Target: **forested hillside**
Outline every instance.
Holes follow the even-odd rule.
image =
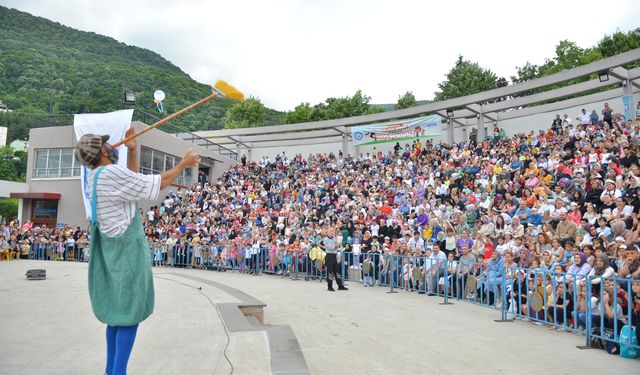
[[[211,93],[209,86],[195,81],[178,67],[152,51],[124,44],[114,39],[91,32],[79,31],[52,21],[12,9],[0,7],[0,98],[13,112],[49,114],[50,106],[54,115],[88,112],[101,112],[125,108],[123,101],[123,86],[136,93],[137,101],[135,108],[154,113],[153,92],[161,88],[167,95],[164,105],[166,112],[171,113]],[[217,99],[177,120],[176,124],[190,130],[218,129],[223,127],[222,121],[227,111],[235,102]],[[266,109],[264,118],[258,126],[283,122],[283,113]]]

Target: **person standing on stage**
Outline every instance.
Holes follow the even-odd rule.
[[[342,283],[340,267],[337,258],[337,253],[339,244],[335,236],[335,229],[332,227],[328,227],[325,231],[325,235],[320,243],[320,247],[323,248],[326,253],[325,262],[327,277],[328,291],[335,291],[333,287],[333,279],[336,279],[338,286],[338,290],[349,290]]]
[[[91,198],[91,226],[90,257],[88,278],[90,298],[93,311],[98,320],[106,324],[107,358],[106,375],[119,375],[126,374],[127,365],[137,332],[138,324],[143,321],[154,311],[154,290],[151,267],[150,249],[144,233],[141,219],[136,201],[144,199],[149,200],[157,199],[161,190],[171,185],[185,168],[196,166],[200,160],[199,156],[190,149],[184,153],[182,160],[173,168],[159,175],[145,175],[139,173],[139,160],[136,139],[124,143],[128,150],[127,168],[118,165],[118,152],[108,143],[109,135],[86,134],[76,144],[75,155],[80,163],[89,168],[87,175],[87,192]],[[134,128],[129,128],[125,135],[133,135]]]

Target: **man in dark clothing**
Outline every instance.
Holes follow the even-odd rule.
[[[559,114],[558,114],[552,123],[551,128],[554,133],[559,134],[562,132],[562,119],[561,119]]]
[[[620,163],[623,167],[628,168],[629,168],[634,164],[638,165],[638,158],[636,153],[630,152],[628,147],[626,145],[623,149],[625,155],[624,157],[620,159]]]
[[[349,290],[342,284],[341,272],[337,258],[339,245],[335,236],[335,228],[330,227],[325,230],[325,236],[319,244],[319,245],[326,253],[325,264],[327,275],[327,279],[328,291],[336,291],[333,287],[333,279],[336,279],[338,286],[338,290]]]
[[[379,238],[385,238],[383,237],[388,236],[390,237],[391,232],[391,228],[386,224],[386,220],[382,219],[381,221],[380,219],[380,225],[381,223],[379,230]]]
[[[603,190],[601,182],[598,178],[592,178],[591,183],[591,189],[587,191],[585,198],[585,202],[594,204],[597,210],[599,211],[603,202],[600,199],[601,193],[602,195]]]
[[[201,187],[202,188],[203,188],[207,181],[207,177],[205,173],[203,171],[199,171],[198,177],[198,181]]]

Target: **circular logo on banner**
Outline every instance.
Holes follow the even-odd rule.
[[[358,131],[359,132],[355,132],[353,136],[356,141],[359,141],[363,139],[363,133]]]

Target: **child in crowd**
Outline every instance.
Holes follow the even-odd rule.
[[[405,291],[409,291],[410,284],[410,280],[412,268],[412,266],[409,260],[409,257],[404,257],[403,266],[403,279],[404,283],[403,283]]]

